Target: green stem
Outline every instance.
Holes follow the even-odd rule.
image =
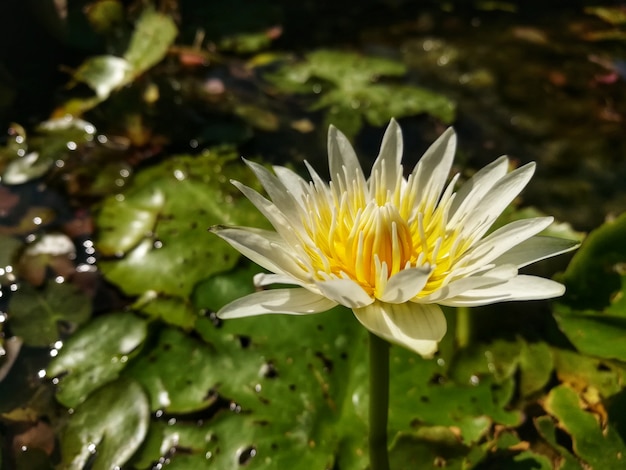
[[[456,340],[458,348],[462,349],[466,347],[470,344],[472,332],[471,329],[471,322],[469,308],[467,307],[458,307],[457,310],[456,335]]]
[[[389,387],[389,343],[370,332],[369,336],[370,348],[370,380],[369,425],[369,442],[370,470],[389,470],[387,442],[387,430]]]

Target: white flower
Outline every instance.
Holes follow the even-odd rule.
[[[322,312],[340,304],[352,309],[357,319],[371,332],[391,342],[405,346],[424,356],[432,356],[446,331],[446,320],[438,304],[450,306],[479,306],[503,301],[545,299],[562,295],[565,287],[551,280],[517,273],[520,267],[576,248],[574,242],[536,235],[553,222],[551,216],[515,221],[486,235],[495,220],[527,184],[535,169],[534,162],[508,173],[508,158],[501,157],[478,172],[455,192],[454,188],[458,175],[446,186],[455,151],[456,135],[450,128],[427,150],[408,178],[404,178],[401,160],[403,147],[401,130],[393,119],[385,132],[379,155],[367,180],[354,151],[344,135],[332,126],[329,131],[328,147],[331,182],[327,185],[307,163],[312,181],[308,182],[285,167],[274,166],[274,174],[256,163],[247,162],[269,195],[270,200],[238,182],[232,181],[270,222],[276,231],[242,227],[212,227],[214,232],[247,257],[273,274],[257,274],[254,282],[259,286],[280,283],[299,286],[260,291],[234,301],[221,309],[217,316],[226,319],[273,313],[301,315]]]

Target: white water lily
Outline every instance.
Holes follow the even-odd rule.
[[[254,277],[257,287],[275,283],[292,284],[299,287],[263,290],[236,300],[222,308],[216,315],[223,319],[278,313],[301,315],[322,312],[340,304],[352,309],[357,319],[371,332],[391,342],[402,345],[426,357],[432,356],[446,331],[446,321],[440,306],[479,306],[503,301],[545,299],[563,295],[565,286],[551,280],[517,273],[518,269],[529,264],[573,249],[575,242],[536,235],[552,223],[552,217],[539,217],[512,222],[486,235],[495,220],[530,180],[535,168],[533,162],[508,173],[508,158],[501,157],[478,172],[455,192],[458,175],[446,186],[456,147],[456,137],[453,129],[448,129],[427,151],[408,177],[404,177],[401,163],[403,144],[400,126],[392,119],[384,135],[379,155],[374,163],[369,178],[365,177],[355,153],[345,136],[332,126],[329,131],[328,147],[331,182],[326,184],[307,163],[312,182],[308,182],[284,166],[273,167],[274,174],[256,163],[246,162],[259,179],[270,199],[236,181],[232,181],[270,222],[276,231],[242,227],[213,226],[214,232],[247,257],[270,272]]]

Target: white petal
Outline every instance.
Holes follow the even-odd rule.
[[[379,300],[390,303],[403,303],[415,297],[425,286],[432,271],[432,267],[417,267],[403,270],[397,273],[390,278],[387,283],[383,294]]]
[[[544,259],[571,251],[577,248],[580,244],[579,242],[555,237],[535,236],[519,244],[494,260],[492,261],[497,264],[513,264],[520,268]]]
[[[278,283],[283,284],[294,284],[303,287],[310,284],[299,280],[295,279],[292,276],[280,274],[256,273],[253,277],[253,283],[255,287],[259,288]]]
[[[234,248],[242,254],[260,266],[274,273],[285,274],[298,279],[307,279],[307,274],[296,262],[294,254],[289,247],[277,233],[255,228],[214,226],[210,230],[226,241]]]
[[[540,232],[550,225],[553,221],[553,217],[539,217],[514,221],[498,229],[480,241],[457,262],[470,264],[475,263],[486,264],[491,262],[510,249]]]
[[[417,201],[425,201],[426,207],[433,206],[438,199],[447,180],[453,162],[456,146],[456,135],[453,128],[448,128],[428,149],[421,158],[413,171],[416,175]]]
[[[535,276],[519,275],[505,283],[487,288],[467,291],[461,295],[438,302],[443,305],[454,306],[478,306],[491,304],[496,302],[526,300],[539,300],[552,298],[560,296],[565,292],[565,288],[561,283]]]
[[[350,180],[357,176],[361,181],[362,187],[365,187],[365,179],[357,156],[352,146],[343,133],[331,125],[328,134],[328,153],[330,177],[332,181],[338,178],[343,179],[345,174]]]
[[[471,222],[463,226],[463,235],[476,239],[480,239],[491,226],[495,220],[522,190],[527,185],[535,170],[535,163],[532,162],[509,173],[499,180],[486,194],[467,216],[467,220]]]
[[[456,297],[468,291],[490,287],[506,283],[509,280],[517,275],[518,271],[513,265],[504,265],[486,272],[481,275],[471,276],[452,281],[429,295],[416,300],[421,303],[442,303],[447,299]]]
[[[459,208],[463,201],[467,199],[471,193],[473,198],[482,199],[486,193],[490,190],[497,181],[506,175],[508,168],[508,157],[502,156],[477,172],[467,181],[466,181],[456,193],[455,199],[451,205],[449,216],[452,218]]]
[[[232,184],[236,186],[265,217],[271,224],[285,241],[292,246],[297,246],[300,242],[293,232],[292,224],[288,217],[274,204],[270,201],[254,190],[236,181],[232,181]]]
[[[273,170],[280,181],[292,196],[296,203],[302,205],[302,199],[307,192],[306,190],[308,183],[300,176],[288,168],[280,166],[273,166]]]
[[[403,140],[401,130],[396,120],[392,118],[384,134],[379,154],[372,167],[371,175],[378,173],[380,175],[385,175],[385,179],[382,183],[384,188],[393,192],[398,179],[398,172],[402,169],[401,164],[403,149]],[[372,188],[372,194],[376,194],[376,188]],[[370,175],[370,180],[374,181]]]
[[[311,314],[327,311],[338,304],[324,297],[302,288],[288,288],[286,289],[277,289],[257,292],[238,299],[225,306],[217,312],[217,316],[222,319],[228,319],[267,314],[272,314],[279,313],[296,315]]]
[[[445,334],[447,328],[445,318],[440,308],[434,304],[420,304],[409,302],[398,304],[392,304],[380,302],[376,302],[363,308],[353,309],[355,316],[369,331],[389,341],[406,347],[424,356],[432,356],[437,348],[437,342],[441,340]]]
[[[371,304],[374,300],[363,290],[359,284],[349,279],[330,279],[332,280],[316,282],[316,286],[319,290],[321,294],[335,302],[350,308],[359,308]]]
[[[292,195],[278,178],[263,166],[251,161],[244,159],[244,162],[250,167],[257,177],[267,193],[273,204],[287,217],[291,224],[301,228],[300,214],[298,209],[300,206],[294,199]]]

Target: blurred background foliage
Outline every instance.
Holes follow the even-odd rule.
[[[558,217],[549,234],[584,241],[576,255],[534,265],[533,272],[561,279],[569,291],[554,303],[538,302],[497,305],[471,310],[472,330],[457,334],[455,310],[446,311],[450,329],[436,358],[428,361],[396,347],[392,348],[390,424],[392,468],[508,469],[612,469],[626,466],[626,243],[626,140],[623,134],[626,99],[626,9],[603,2],[344,0],[327,1],[85,0],[4,0],[0,5],[0,125],[0,257],[0,469],[83,469],[299,468],[345,470],[367,468],[367,369],[365,332],[344,308],[306,318],[259,317],[221,323],[214,314],[222,305],[253,290],[251,279],[258,269],[205,230],[218,223],[260,226],[266,223],[229,182],[232,178],[257,187],[239,156],[301,170],[305,158],[324,174],[326,128],[331,122],[351,136],[366,168],[376,155],[384,126],[391,117],[399,118],[405,134],[405,166],[411,168],[428,144],[451,123],[461,136],[456,168],[463,178],[504,152],[519,164],[536,159],[539,172],[518,202],[497,223],[547,213]]]

